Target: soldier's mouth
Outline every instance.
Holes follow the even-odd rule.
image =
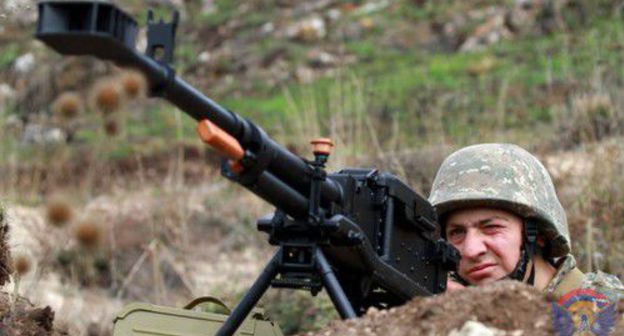
[[[467,273],[471,275],[475,275],[478,272],[483,271],[492,267],[496,265],[495,263],[489,263],[487,264],[479,265],[469,269]]]

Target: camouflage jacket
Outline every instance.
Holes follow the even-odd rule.
[[[616,276],[599,271],[595,273],[591,273],[583,274],[576,266],[576,261],[572,255],[567,255],[558,262],[557,272],[544,291],[556,300],[572,290],[579,288],[584,288],[591,289],[608,297],[613,303],[618,300],[624,298],[624,286]]]

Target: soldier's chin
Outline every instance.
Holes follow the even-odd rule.
[[[494,282],[498,280],[493,274],[484,274],[486,275],[473,276],[469,276],[465,278],[471,285],[478,286],[486,285]]]

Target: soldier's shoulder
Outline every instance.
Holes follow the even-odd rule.
[[[596,272],[586,273],[584,278],[582,288],[589,289],[593,290],[607,296],[613,301],[624,299],[624,286],[621,281],[617,276],[607,273],[599,271]]]

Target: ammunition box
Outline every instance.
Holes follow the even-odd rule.
[[[150,336],[209,336],[215,335],[229,315],[180,308],[160,306],[143,303],[131,303],[122,309],[115,318],[113,336]],[[237,336],[253,335],[258,336],[279,336],[283,335],[278,325],[266,319],[260,310],[254,309],[235,334]]]

